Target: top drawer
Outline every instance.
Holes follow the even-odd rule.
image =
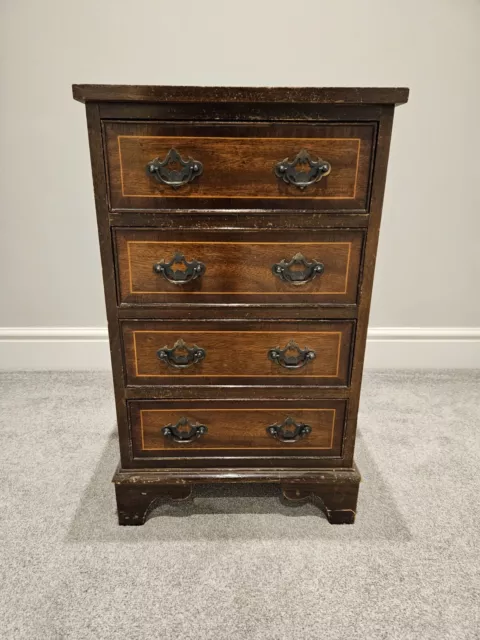
[[[366,212],[368,208],[376,125],[372,123],[358,124],[222,124],[104,121],[110,203],[111,210],[147,209],[287,209],[292,210]]]

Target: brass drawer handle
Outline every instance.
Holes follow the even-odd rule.
[[[162,432],[164,436],[170,438],[176,443],[187,444],[192,442],[201,436],[207,433],[208,429],[206,425],[192,424],[188,418],[183,417],[174,425],[170,424],[162,428]]]
[[[296,442],[307,435],[311,433],[312,429],[308,424],[298,422],[292,417],[288,416],[283,422],[279,424],[277,423],[268,427],[266,429],[269,434],[281,442],[288,443]]]
[[[311,185],[319,181],[331,172],[331,164],[319,158],[315,161],[306,150],[302,149],[292,161],[289,161],[288,157],[276,164],[274,168],[275,175],[286,183],[291,184],[302,190]]]
[[[147,174],[151,175],[159,182],[176,189],[188,184],[203,173],[203,167],[202,163],[189,157],[186,161],[182,158],[175,148],[171,148],[163,160],[157,157],[146,165]]]
[[[313,280],[317,275],[321,275],[324,271],[324,264],[314,260],[308,261],[301,253],[297,253],[288,263],[285,258],[272,266],[272,270],[273,274],[285,282],[296,286],[303,285]],[[299,265],[303,266],[304,270],[291,269]]]
[[[198,363],[206,357],[206,351],[196,345],[190,347],[185,343],[183,339],[178,339],[172,349],[165,346],[157,351],[157,357],[163,362],[175,368],[184,369]]]
[[[302,350],[294,340],[290,340],[283,350],[278,347],[268,350],[268,358],[282,367],[290,370],[304,367],[316,357],[315,351],[306,347]]]
[[[206,269],[205,265],[197,260],[187,261],[183,253],[177,252],[169,262],[162,260],[153,265],[153,271],[157,274],[161,275],[170,283],[178,285],[182,285],[192,281],[202,276]],[[182,265],[186,268],[184,270],[171,268],[177,265]]]

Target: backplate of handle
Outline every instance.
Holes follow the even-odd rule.
[[[172,348],[165,346],[157,351],[157,357],[166,364],[175,368],[184,369],[194,365],[198,363],[206,357],[206,351],[202,348],[195,345],[191,347],[188,346],[183,339],[177,340]]]
[[[308,424],[298,422],[292,417],[288,416],[284,421],[267,427],[267,432],[273,437],[282,442],[289,443],[296,442],[311,433],[312,429]]]
[[[165,437],[171,438],[174,442],[182,444],[187,444],[192,442],[201,436],[207,433],[208,429],[206,425],[193,424],[187,417],[182,417],[175,425],[169,424],[162,428],[162,432]]]
[[[147,174],[151,176],[158,182],[177,189],[188,184],[203,173],[203,166],[201,162],[191,158],[183,159],[175,148],[171,148],[163,160],[157,157],[146,165]]]
[[[315,159],[311,157],[307,150],[302,149],[292,161],[287,158],[277,163],[274,168],[275,175],[286,183],[293,185],[302,190],[314,184],[328,175],[331,171],[331,164],[319,158]]]
[[[290,370],[302,368],[315,359],[316,355],[315,351],[306,347],[302,350],[294,340],[290,340],[284,349],[280,349],[280,347],[271,348],[268,352],[268,358],[283,368]]]
[[[201,277],[205,272],[206,268],[205,264],[196,260],[187,261],[184,255],[180,252],[176,252],[173,258],[169,261],[161,260],[153,265],[153,271],[157,274],[161,275],[164,279],[173,284],[178,285],[186,284]],[[183,265],[185,269],[175,269],[175,265]]]
[[[285,282],[296,286],[300,286],[311,282],[316,276],[321,275],[324,271],[324,265],[316,260],[309,261],[304,257],[302,253],[296,253],[290,261],[284,259],[272,266],[272,270],[273,274]],[[297,269],[298,266],[302,266],[304,269]]]

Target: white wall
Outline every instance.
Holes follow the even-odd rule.
[[[464,351],[459,363],[457,346],[447,349],[439,364],[421,360],[420,364],[442,366],[480,365],[480,292],[480,170],[480,0],[247,0],[234,4],[225,0],[135,0],[3,0],[0,4],[0,105],[1,307],[0,336],[4,341],[3,366],[29,366],[28,351],[20,358],[17,342],[59,337],[50,327],[74,327],[81,328],[104,327],[105,317],[83,105],[71,99],[71,83],[345,86],[410,86],[412,99],[396,115],[371,320],[375,338],[405,339],[434,336],[430,328],[442,328],[436,335],[449,342],[461,336]],[[372,365],[392,364],[384,343],[376,349],[385,362],[372,359]]]

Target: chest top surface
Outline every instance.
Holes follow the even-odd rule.
[[[208,102],[243,103],[247,102],[260,103],[306,103],[362,105],[369,104],[382,104],[399,105],[408,101],[409,88],[359,88],[347,87],[343,88],[313,87],[241,87],[129,85],[77,84],[72,86],[74,99],[83,102],[142,102],[151,103],[174,102]]]

